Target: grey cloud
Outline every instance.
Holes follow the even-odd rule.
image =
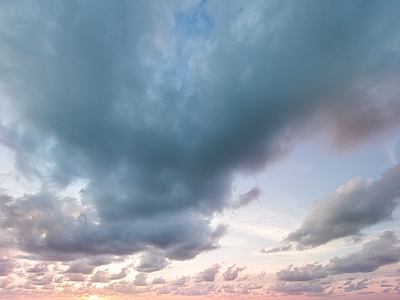
[[[316,294],[320,294],[324,293],[325,290],[331,286],[323,284],[322,284],[318,282],[277,282],[269,287],[268,290],[270,293],[273,292],[282,293],[290,295],[295,295],[308,294],[312,295]]]
[[[166,267],[169,263],[165,258],[155,254],[151,253],[145,253],[140,259],[139,264],[134,269],[140,272],[152,272],[160,270]]]
[[[284,246],[262,251],[268,253],[291,250],[292,249],[303,250],[309,248],[313,248],[327,243],[332,240],[349,236],[357,236],[361,234],[362,229],[369,227],[383,221],[390,220],[395,209],[399,206],[400,200],[400,165],[398,164],[383,173],[380,179],[373,181],[365,180],[358,178],[350,180],[347,184],[340,187],[333,193],[315,204],[304,220],[302,226],[298,229],[290,233],[283,241]]]
[[[169,283],[171,287],[172,286],[176,286],[178,287],[182,286],[186,286],[187,285],[189,281],[189,277],[183,276],[180,277],[175,280],[173,280]]]
[[[276,274],[277,280],[284,281],[308,281],[321,278],[325,278],[328,276],[328,272],[324,269],[322,265],[318,264],[309,264],[299,267],[293,267],[293,265],[289,265],[286,269],[281,270]]]
[[[66,274],[66,276],[68,279],[68,281],[73,281],[82,282],[86,281],[86,277],[83,274],[79,273],[68,273],[70,274]]]
[[[46,273],[47,269],[47,265],[42,263],[41,264],[37,264],[34,266],[26,270],[27,273],[34,273],[40,275],[44,275]]]
[[[166,280],[164,278],[160,277],[157,277],[153,279],[152,284],[156,285],[161,284],[166,284]]]
[[[203,295],[207,295],[212,293],[217,287],[215,284],[211,283],[197,283],[193,286],[186,287],[178,290],[173,294],[178,295],[194,296]]]
[[[396,93],[388,102],[373,98],[386,109],[369,109],[356,113],[371,90],[383,82],[398,79],[400,67],[399,54],[390,46],[398,39],[397,2],[339,3],[335,1],[275,2],[259,8],[260,17],[251,29],[241,26],[240,19],[247,9],[244,2],[231,2],[231,9],[226,9],[227,2],[207,2],[183,12],[190,16],[193,9],[200,11],[196,30],[172,31],[185,25],[177,18],[171,23],[156,10],[162,2],[149,3],[145,1],[93,3],[89,1],[32,2],[33,10],[22,4],[9,1],[1,4],[2,16],[0,60],[0,81],[15,120],[1,125],[1,142],[15,152],[17,170],[26,176],[36,176],[43,186],[61,190],[77,179],[85,179],[89,182],[81,195],[97,214],[96,223],[84,212],[87,220],[62,211],[57,197],[43,193],[5,200],[12,207],[2,206],[7,221],[1,225],[10,229],[16,238],[10,237],[15,247],[44,259],[73,260],[82,256],[121,255],[144,252],[157,247],[165,258],[183,260],[192,258],[200,253],[218,248],[218,241],[225,232],[223,224],[213,229],[210,224],[214,214],[232,206],[231,191],[233,177],[236,172],[252,173],[285,156],[304,132],[314,115],[337,109],[333,122],[344,124],[340,117],[346,111],[355,112],[357,122],[338,128],[337,132],[355,128],[349,136],[369,137],[368,132],[380,132],[394,126],[400,120]],[[286,241],[298,243],[298,247],[308,247],[327,242],[321,239],[300,242],[302,233],[297,231]],[[333,237],[356,234],[370,221],[364,221],[360,228],[338,228]],[[255,189],[239,199],[239,207],[257,198],[259,191]],[[37,209],[39,221],[21,217],[16,210],[27,212]],[[385,203],[377,222],[390,216],[390,202]],[[172,43],[169,47],[157,46],[156,33]],[[183,8],[178,4],[164,7],[172,15]],[[188,40],[198,42],[196,50],[188,45]],[[22,201],[36,206],[23,208]],[[336,143],[347,145],[348,138]],[[373,123],[366,122],[374,115]],[[343,118],[351,121],[351,114]]]
[[[77,273],[88,274],[92,274],[94,268],[93,266],[89,266],[83,261],[75,261],[70,264],[69,267],[64,273]]]
[[[357,283],[349,282],[345,283],[343,287],[345,292],[349,292],[357,290],[362,290],[368,287],[369,281],[367,278],[365,278],[361,280],[356,282]]]
[[[148,285],[146,281],[147,279],[147,275],[144,273],[140,273],[135,276],[135,280],[133,282],[134,285],[139,286],[146,286]]]
[[[236,294],[236,291],[234,286],[230,284],[225,284],[227,285],[222,285],[221,287],[224,292],[227,293],[232,294]]]
[[[259,198],[259,197],[261,193],[260,189],[257,187],[255,187],[253,188],[247,192],[241,195],[240,196],[237,202],[234,202],[232,205],[233,208],[239,208],[247,205],[253,201]]]
[[[316,264],[308,264],[304,266],[292,268],[292,264],[286,268],[276,273],[277,280],[290,282],[297,281],[312,281],[317,279],[326,278],[330,275],[344,274],[349,273],[365,273],[372,272],[383,266],[400,262],[400,249],[399,245],[400,241],[398,237],[393,231],[385,231],[382,235],[364,244],[361,250],[351,253],[342,257],[334,257],[325,265],[314,263]]]
[[[396,263],[400,261],[400,254],[399,239],[393,231],[385,231],[380,237],[365,244],[360,251],[352,253],[340,258],[336,257],[331,259],[325,267],[327,271],[333,274],[365,272],[370,272],[374,271],[380,267],[386,265]]]
[[[13,259],[7,258],[0,258],[0,276],[6,276],[10,274],[13,270],[15,266],[15,263]]]
[[[38,260],[75,260],[85,256],[91,258],[87,261],[88,265],[76,264],[76,268],[86,267],[93,270],[94,266],[101,264],[107,264],[112,260],[108,255],[124,255],[148,250],[148,246],[151,245],[160,251],[161,255],[145,254],[136,269],[148,272],[158,270],[169,264],[165,257],[182,260],[195,257],[199,253],[217,248],[219,239],[224,233],[225,227],[212,228],[209,221],[196,212],[187,211],[180,214],[170,214],[128,223],[124,222],[116,223],[99,222],[90,210],[86,214],[91,217],[84,220],[78,217],[85,209],[76,198],[59,198],[48,192],[41,193],[14,198],[6,195],[0,195],[0,209],[2,228],[9,229],[3,233],[20,249],[36,255]]]
[[[247,284],[243,284],[239,286],[242,295],[248,295],[252,294],[254,290],[262,289],[263,287],[263,285],[258,284],[254,283],[251,283]]]
[[[206,282],[214,282],[216,274],[218,273],[221,266],[218,264],[214,264],[214,265],[197,274],[196,275],[194,278],[194,282],[201,282],[205,281]]]
[[[30,276],[28,279],[27,284],[38,285],[43,285],[43,286],[51,284],[53,281],[53,276],[51,275],[38,276],[35,274],[34,276]]]
[[[115,274],[113,274],[109,276],[109,280],[117,280],[125,278],[127,276],[128,272],[127,268],[122,268],[120,272]]]
[[[225,281],[232,281],[236,279],[239,273],[240,272],[241,272],[246,268],[244,267],[236,267],[236,264],[234,264],[234,265],[230,267],[222,274]]]
[[[89,280],[90,281],[92,282],[107,283],[110,281],[109,276],[109,272],[107,271],[97,270]]]

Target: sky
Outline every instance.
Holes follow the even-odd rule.
[[[339,298],[348,300],[397,299],[400,293],[400,17],[400,1],[204,1],[147,1],[1,0],[0,5],[0,299],[194,299],[255,299],[283,298],[290,300]]]

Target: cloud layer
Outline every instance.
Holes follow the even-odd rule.
[[[30,183],[29,189],[17,192],[3,186],[0,197],[1,231],[0,246],[4,249],[18,249],[33,259],[48,262],[106,259],[100,265],[131,254],[142,254],[134,267],[141,273],[134,288],[121,283],[114,288],[121,292],[134,292],[147,282],[145,273],[164,269],[171,260],[186,260],[219,247],[219,241],[226,232],[226,224],[214,224],[215,215],[225,210],[242,208],[261,195],[261,187],[255,187],[233,201],[232,183],[236,174],[255,174],[288,154],[297,141],[321,131],[330,138],[335,149],[339,152],[400,124],[399,88],[397,84],[400,73],[398,2],[277,1],[263,2],[202,2],[92,1],[2,1],[0,13],[0,72],[1,104],[0,141],[15,157],[14,176]],[[291,233],[284,241],[299,250],[318,246],[340,237],[360,234],[362,229],[387,219],[398,205],[400,168],[396,165],[375,182],[356,179],[314,206],[301,228]],[[198,282],[212,282],[219,268],[215,267],[198,274]],[[87,182],[78,196],[66,197],[61,195],[79,181]],[[83,273],[74,273],[79,266],[71,263],[69,280],[81,280],[84,273],[94,269],[89,262]],[[234,280],[243,269],[232,267],[222,274],[225,280]],[[6,274],[12,270],[12,262],[5,260],[0,262],[0,272]],[[93,281],[110,281],[110,274],[94,273]],[[187,293],[204,293],[210,286],[199,286]],[[176,286],[186,286],[186,276],[176,281]]]

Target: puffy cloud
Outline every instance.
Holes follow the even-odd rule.
[[[135,280],[133,282],[134,285],[139,286],[147,286],[147,281],[146,283],[147,275],[144,273],[140,273],[135,276]]]
[[[240,272],[241,272],[246,268],[244,267],[236,267],[236,264],[234,264],[234,265],[230,267],[222,274],[225,281],[232,281],[236,279],[239,273]]]
[[[157,277],[153,279],[152,284],[155,285],[162,284],[166,284],[166,280],[164,278],[160,277]]]
[[[125,278],[127,276],[128,272],[127,268],[122,268],[120,272],[115,274],[113,274],[109,276],[109,280],[117,280]]]
[[[327,277],[328,274],[326,270],[324,270],[323,266],[319,264],[309,264],[299,267],[293,267],[293,265],[290,265],[285,269],[280,270],[276,275],[277,279],[281,281],[307,281]]]
[[[332,240],[349,236],[360,236],[361,230],[386,220],[390,220],[394,211],[400,204],[400,165],[398,164],[383,173],[381,178],[374,181],[357,178],[351,180],[345,185],[341,186],[333,193],[320,201],[315,203],[311,211],[309,212],[300,228],[290,233],[282,242],[284,246],[262,251],[268,253],[291,250],[292,249],[303,250],[309,248],[313,248],[327,243]]]
[[[310,264],[300,267],[293,267],[290,265],[285,269],[281,270],[276,274],[277,280],[290,282],[297,281],[312,281],[317,279],[326,278],[330,275],[344,274],[349,273],[363,273],[372,272],[383,266],[400,262],[400,249],[399,245],[400,241],[399,237],[392,231],[385,231],[382,235],[364,244],[361,250],[348,254],[342,257],[334,257],[325,265],[314,263],[316,264]]]
[[[268,292],[273,292],[282,293],[290,295],[312,294],[322,294],[328,287],[329,289],[329,285],[325,285],[318,282],[278,282],[268,287]]]
[[[366,278],[363,279],[354,283],[352,281],[346,282],[343,286],[345,292],[350,292],[356,290],[362,290],[367,288],[369,283],[367,282],[370,281]]]
[[[183,276],[180,277],[175,280],[172,280],[169,284],[171,285],[169,286],[174,286],[178,287],[185,286],[187,285],[189,281],[189,277]]]
[[[194,296],[197,295],[207,295],[213,292],[218,287],[213,283],[197,283],[193,286],[189,286],[178,290],[173,294],[180,295]]]
[[[3,233],[10,239],[9,246],[14,245],[25,251],[35,254],[36,259],[69,261],[78,259],[83,256],[92,257],[91,265],[106,264],[110,262],[110,258],[103,254],[124,255],[147,250],[149,244],[159,249],[164,257],[151,254],[145,254],[137,267],[138,270],[148,272],[157,270],[166,266],[168,262],[165,257],[181,260],[194,257],[201,252],[217,248],[219,238],[224,234],[225,226],[210,227],[210,220],[204,218],[196,212],[185,212],[177,215],[171,214],[133,222],[100,222],[92,212],[90,207],[84,206],[75,198],[60,198],[48,192],[35,193],[16,198],[5,195],[0,195],[0,211],[2,228],[9,229]],[[95,266],[77,263],[73,265],[71,270],[89,268],[84,273],[89,275]],[[84,218],[80,217],[87,211],[88,217]]]
[[[218,248],[219,241],[226,231],[223,225],[211,226],[214,215],[224,209],[246,205],[258,197],[261,190],[257,187],[240,197],[235,205],[231,200],[232,181],[237,172],[255,173],[286,155],[298,139],[307,134],[309,123],[330,111],[335,146],[347,148],[350,140],[360,141],[398,124],[400,118],[398,86],[392,85],[386,98],[376,92],[385,82],[398,81],[400,61],[398,51],[393,50],[400,26],[397,20],[398,2],[367,3],[359,7],[357,3],[276,1],[269,4],[237,2],[204,2],[192,4],[137,1],[93,3],[89,1],[44,2],[32,0],[30,6],[13,1],[1,3],[0,85],[9,117],[1,117],[0,142],[14,152],[16,173],[37,181],[42,191],[23,196],[1,194],[1,223],[6,241],[1,243],[25,251],[38,260],[74,261],[85,257],[124,255],[147,252],[136,267],[139,272],[151,272],[167,266],[167,259],[180,260],[191,259],[200,253]],[[324,207],[343,198],[363,198],[362,190],[374,191],[385,199],[379,207],[371,206],[360,214],[344,215],[343,227],[338,224],[340,217],[335,215],[330,220],[334,232],[326,235],[324,222],[321,229],[314,227],[317,216],[312,212],[300,230],[293,233],[285,240],[300,249],[317,246],[334,238],[357,234],[365,227],[388,218],[396,205],[391,194],[374,188],[382,184],[394,185],[383,179],[343,195],[333,196],[314,209],[326,214]],[[80,199],[58,197],[59,193],[77,180],[87,180]],[[225,280],[235,280],[240,269],[227,269]],[[119,291],[129,291],[128,287],[121,285]],[[372,207],[379,213],[368,215]],[[155,248],[159,259],[151,256]],[[358,225],[349,224],[353,217]]]
[[[86,278],[83,274],[79,273],[68,273],[70,274],[66,274],[66,276],[68,279],[68,281],[74,281],[81,282],[86,281]]]
[[[168,261],[165,258],[152,253],[145,253],[140,259],[139,263],[135,268],[137,271],[142,272],[152,272],[157,271],[164,268],[168,265]]]
[[[207,269],[199,273],[194,277],[194,281],[196,282],[200,282],[204,281],[209,282],[214,282],[216,274],[218,273],[221,266],[218,264],[214,264],[214,265]]]
[[[107,283],[110,281],[109,276],[109,272],[107,271],[97,270],[89,280],[90,281],[92,282]]]

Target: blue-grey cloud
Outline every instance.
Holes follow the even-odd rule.
[[[236,206],[231,199],[232,181],[236,173],[254,173],[286,155],[296,141],[309,134],[310,125],[319,122],[317,128],[329,128],[336,148],[344,149],[373,135],[398,125],[400,118],[400,104],[397,85],[383,96],[374,92],[378,87],[398,79],[400,64],[397,42],[400,30],[397,14],[399,3],[390,1],[378,2],[297,1],[245,2],[199,2],[184,6],[181,2],[113,1],[33,1],[29,2],[3,1],[0,6],[2,24],[0,28],[0,83],[8,116],[1,115],[0,142],[14,152],[16,173],[39,181],[42,191],[20,197],[5,192],[2,196],[2,228],[9,230],[7,244],[46,260],[76,260],[83,256],[124,255],[156,250],[167,259],[190,259],[202,252],[215,249],[226,228],[222,225],[213,228],[211,221],[214,214]],[[85,205],[66,211],[60,203],[69,202],[56,194],[80,179],[88,181],[80,196]],[[242,196],[237,207],[247,204],[258,196],[260,189],[256,187],[251,193]],[[38,216],[31,219],[23,217],[34,212]],[[321,122],[318,116],[330,115]],[[306,245],[317,245],[320,241],[312,242]]]

